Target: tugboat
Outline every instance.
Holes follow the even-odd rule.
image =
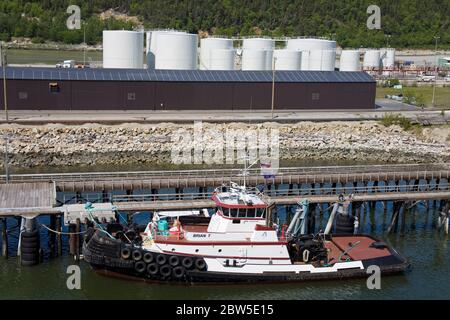
[[[377,265],[383,275],[402,273],[409,266],[408,261],[385,243],[367,235],[342,234],[332,235],[326,231],[315,234],[305,234],[308,218],[308,200],[299,201],[299,208],[289,226],[280,227],[272,222],[270,206],[258,190],[244,187],[232,183],[231,186],[223,186],[215,190],[212,196],[217,208],[216,212],[210,217],[207,212],[187,215],[181,212],[161,214],[155,213],[152,220],[145,228],[125,228],[118,224],[111,224],[105,228],[98,224],[87,231],[83,245],[83,257],[95,270],[110,275],[145,279],[149,281],[187,283],[238,283],[293,282],[299,281],[367,277],[368,266]]]

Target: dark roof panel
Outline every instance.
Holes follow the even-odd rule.
[[[16,79],[31,80],[35,79],[50,80],[77,80],[81,81],[86,80],[119,81],[151,81],[174,82],[271,82],[273,75],[272,71],[220,71],[186,70],[158,70],[136,69],[65,69],[45,68],[23,67],[8,67],[6,73],[7,79]],[[275,78],[277,82],[344,82],[371,83],[375,82],[371,76],[364,72],[311,71],[275,71]]]

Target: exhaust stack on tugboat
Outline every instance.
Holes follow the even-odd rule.
[[[84,258],[95,269],[106,273],[161,282],[200,283],[230,283],[287,282],[327,279],[341,279],[367,276],[367,268],[372,265],[377,265],[383,274],[391,274],[403,272],[408,266],[408,262],[393,249],[382,242],[367,235],[355,235],[351,234],[333,235],[322,233],[314,235],[305,235],[308,207],[308,201],[302,201],[289,227],[279,230],[278,226],[272,224],[268,212],[269,204],[263,200],[263,194],[256,190],[233,184],[229,187],[224,186],[215,190],[212,197],[218,209],[211,217],[206,213],[187,214],[182,212],[154,214],[153,219],[144,230],[123,229],[121,225],[116,225],[117,229],[108,226],[110,230],[90,229],[86,235],[83,247]],[[174,226],[169,227],[170,219]]]

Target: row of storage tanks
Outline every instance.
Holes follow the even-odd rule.
[[[331,40],[304,38],[288,39],[285,49],[275,49],[275,40],[265,38],[249,38],[242,41],[242,49],[234,49],[232,39],[222,38],[205,38],[200,40],[199,59],[198,55],[198,35],[174,30],[157,30],[145,32],[146,46],[145,50],[147,66],[150,69],[181,70],[236,70],[236,56],[241,54],[241,70],[248,70],[280,70],[299,70],[334,71],[336,63],[336,42]],[[144,32],[132,31],[103,31],[103,68],[144,68]],[[363,68],[368,69],[373,69],[390,64],[394,65],[395,51],[388,49],[383,52],[379,50],[368,50],[364,57]],[[340,59],[340,71],[361,71],[360,50],[343,50]]]

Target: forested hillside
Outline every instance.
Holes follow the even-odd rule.
[[[44,0],[39,1],[1,0],[0,5],[0,39],[8,41],[13,37],[30,37],[35,43],[49,40],[67,43],[81,43],[83,39],[83,30],[66,30],[67,8],[69,4],[76,4],[81,7],[83,20],[86,24],[87,43],[92,44],[101,42],[101,30],[106,29],[132,29],[137,23],[113,18],[103,19],[98,14],[109,9],[135,16],[148,28],[176,28],[196,33],[202,31],[217,35],[237,36],[242,35],[295,36],[300,35],[334,37],[343,47],[380,47],[386,44],[388,34],[391,46],[412,48],[433,47],[435,35],[440,36],[440,47],[450,48],[450,0],[267,0],[134,0],[128,1],[110,0],[66,1]],[[366,26],[367,15],[366,10],[371,3],[381,6],[382,20],[382,30],[368,30]]]

